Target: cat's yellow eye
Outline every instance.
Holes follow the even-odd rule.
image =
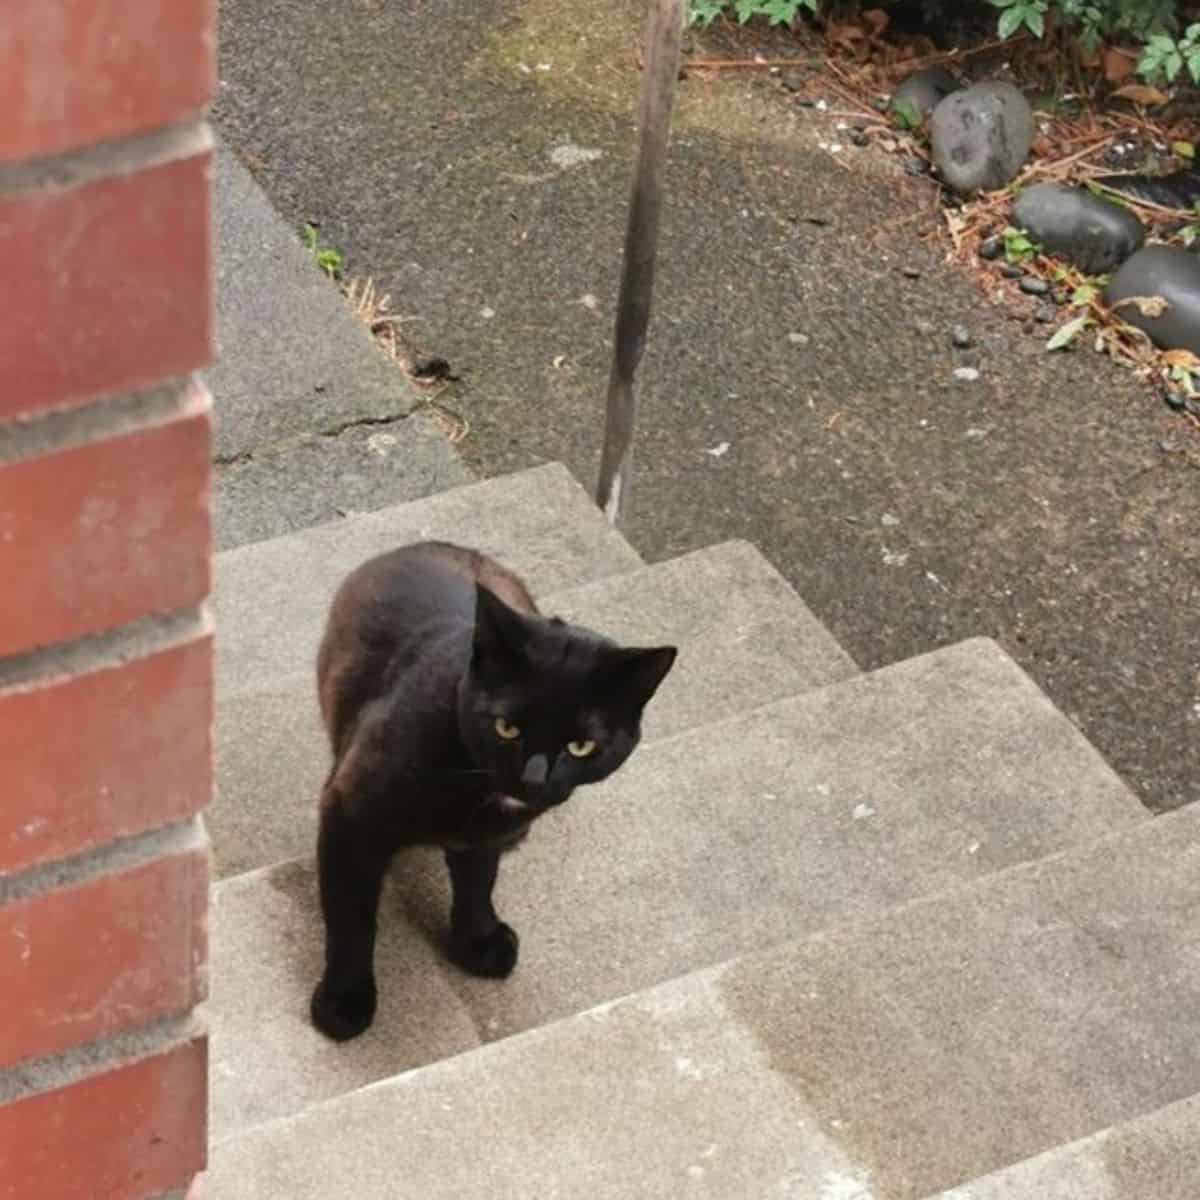
[[[518,726],[509,722],[504,717],[496,717],[494,724],[496,734],[503,740],[514,740],[520,736],[520,730]]]
[[[584,740],[582,741],[572,741],[567,743],[567,751],[572,757],[579,758],[586,758],[593,754],[597,748],[597,743],[593,740]]]

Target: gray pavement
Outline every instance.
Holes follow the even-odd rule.
[[[1085,732],[1151,808],[1169,809],[1195,798],[1200,777],[1200,491],[1185,429],[1121,370],[1086,349],[1047,355],[1043,327],[1003,317],[958,267],[945,263],[932,190],[878,150],[843,146],[836,96],[826,114],[798,110],[764,72],[727,72],[680,83],[654,322],[641,380],[642,412],[630,540],[651,562],[733,537],[759,545],[865,670],[976,634],[995,637]],[[349,273],[375,276],[412,320],[404,329],[463,373],[452,403],[470,419],[469,459],[489,475],[556,459],[587,484],[594,479],[630,166],[643,5],[622,0],[599,9],[581,0],[449,0],[434,7],[368,0],[330,12],[305,0],[230,0],[222,5],[219,125],[293,226],[311,218],[345,255]],[[975,331],[977,347],[957,352],[949,334],[960,321]],[[952,374],[968,364],[981,374],[968,384]]]

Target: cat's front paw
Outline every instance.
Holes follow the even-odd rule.
[[[454,936],[452,948],[454,961],[465,970],[475,975],[497,978],[507,977],[515,967],[518,956],[519,939],[515,931],[504,922],[499,922],[491,932],[485,935],[470,937]]]
[[[332,983],[327,977],[323,978],[314,991],[310,1008],[312,1022],[318,1030],[335,1041],[346,1041],[358,1036],[371,1025],[376,1011],[377,993],[374,976],[369,976],[348,987]]]

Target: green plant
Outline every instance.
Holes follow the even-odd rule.
[[[802,8],[816,14],[821,6],[821,0],[690,0],[690,22],[708,26],[725,8],[731,8],[740,23],[744,24],[754,16],[765,16],[772,25],[792,23]]]
[[[893,105],[891,112],[893,122],[897,128],[905,130],[918,130],[923,123],[923,115],[918,105],[913,100],[907,100]]]
[[[1001,236],[1003,243],[1006,260],[1012,264],[1018,263],[1034,257],[1041,249],[1040,245],[1032,242],[1023,231],[1008,225],[1002,232]]]
[[[330,278],[335,279],[340,277],[343,260],[341,253],[335,248],[328,246],[323,246],[319,243],[317,227],[307,222],[303,227],[301,235],[303,243],[313,256],[318,265]]]
[[[1046,343],[1046,348],[1051,351],[1065,348],[1070,345],[1079,334],[1086,328],[1095,323],[1088,314],[1083,314],[1070,320],[1058,329]]]
[[[1200,22],[1188,26],[1182,36],[1176,38],[1166,33],[1153,34],[1148,40],[1136,68],[1138,74],[1149,80],[1164,78],[1168,83],[1173,82],[1185,65],[1193,82],[1200,84]]]
[[[993,5],[1004,10],[1001,14],[998,23],[998,33],[1001,38],[1007,38],[1017,31],[1023,26],[1038,37],[1043,37],[1045,30],[1045,15],[1048,5],[1048,0],[989,0]]]
[[[1186,225],[1179,231],[1185,246],[1190,246],[1200,235],[1200,201],[1196,201],[1193,206],[1193,212],[1195,219]]]

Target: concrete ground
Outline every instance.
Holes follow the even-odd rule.
[[[1125,373],[1086,349],[1049,356],[1035,334],[993,309],[961,270],[944,262],[931,189],[873,149],[827,152],[838,116],[797,111],[765,74],[729,72],[680,83],[653,327],[639,388],[642,401],[635,493],[626,533],[649,561],[736,536],[758,544],[865,670],[976,634],[995,636],[1076,723],[1152,809],[1177,808],[1200,793],[1200,476],[1188,432]],[[584,482],[594,479],[630,167],[643,5],[623,0],[599,8],[579,0],[356,0],[332,10],[303,0],[224,0],[218,126],[293,227],[314,220],[354,274],[374,276],[423,348],[447,358],[464,379],[446,400],[471,422],[468,457],[487,474],[560,459]],[[970,325],[977,348],[953,350],[950,328]],[[969,364],[981,377],[960,383],[952,370]]]

